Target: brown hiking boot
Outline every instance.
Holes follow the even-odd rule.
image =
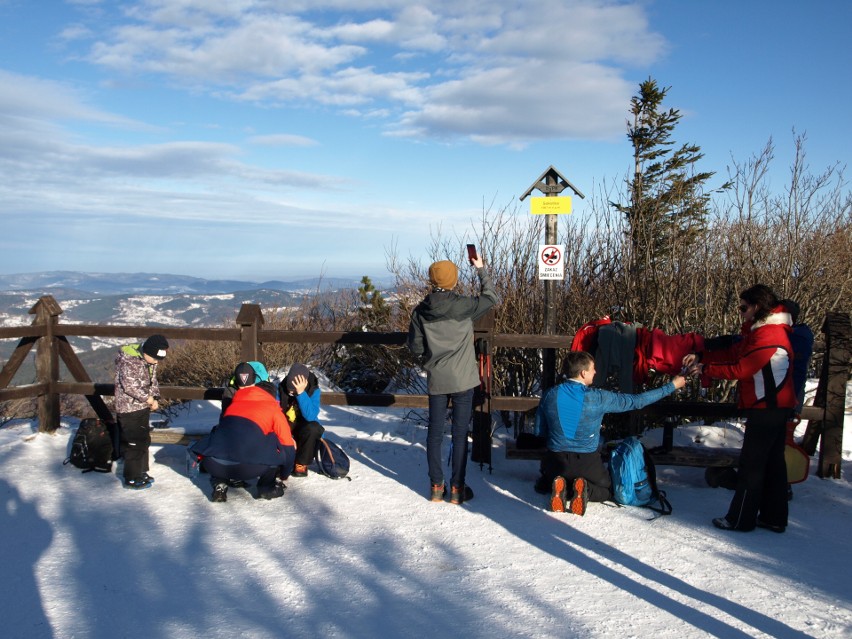
[[[444,484],[431,484],[430,501],[435,502],[442,502],[446,494],[446,488]]]
[[[308,474],[308,469],[307,465],[299,464],[295,464],[294,469],[291,475],[293,477],[306,477]]]
[[[574,479],[573,486],[573,493],[570,505],[570,511],[577,515],[583,516],[585,513],[588,500],[588,485],[585,479],[581,477]]]
[[[553,512],[565,512],[566,508],[566,494],[567,482],[565,478],[561,476],[558,476],[553,479],[550,502],[550,510]]]
[[[466,485],[461,487],[451,486],[450,503],[458,505],[473,498],[474,495],[472,489]]]

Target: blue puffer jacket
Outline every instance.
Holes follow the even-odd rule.
[[[599,449],[600,441],[601,420],[606,413],[620,413],[644,407],[672,393],[676,389],[672,381],[663,386],[635,395],[619,393],[586,386],[579,381],[570,380],[550,389],[543,398],[536,413],[535,434],[547,438],[547,449],[556,452],[590,453]]]

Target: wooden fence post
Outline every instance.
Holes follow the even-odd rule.
[[[256,304],[243,304],[237,316],[236,321],[241,330],[241,361],[263,361],[262,345],[258,342],[259,332],[264,323],[262,312],[260,306]]]
[[[60,420],[60,397],[56,390],[56,385],[59,379],[59,361],[57,353],[56,340],[54,329],[62,310],[54,298],[50,295],[41,297],[37,303],[30,309],[29,313],[36,315],[32,325],[44,325],[46,331],[45,335],[38,340],[35,361],[37,381],[41,384],[45,384],[47,390],[38,396],[38,410],[39,432],[53,433],[59,426]]]
[[[840,479],[841,475],[842,446],[846,391],[849,380],[852,357],[852,326],[849,314],[833,312],[828,314],[823,327],[826,343],[826,349],[821,380],[825,382],[824,394],[818,390],[819,397],[815,398],[815,405],[819,399],[825,410],[823,421],[815,423],[813,432],[809,423],[807,436],[814,440],[816,435],[820,437],[820,447],[817,477]]]

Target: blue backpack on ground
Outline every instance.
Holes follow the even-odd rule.
[[[612,451],[609,464],[614,499],[619,505],[645,507],[661,515],[669,515],[672,511],[671,505],[666,498],[665,492],[658,490],[654,463],[637,437],[627,437]]]
[[[346,454],[339,445],[331,441],[322,438],[318,441],[315,456],[316,464],[319,472],[328,477],[334,479],[340,479],[345,478],[351,481],[351,477],[347,477],[350,467],[350,460]]]

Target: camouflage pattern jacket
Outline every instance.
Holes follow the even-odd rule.
[[[152,396],[159,397],[159,388],[156,376],[156,364],[148,364],[144,358],[141,344],[123,346],[115,360],[115,411],[119,414],[132,412],[148,408],[147,399]]]

